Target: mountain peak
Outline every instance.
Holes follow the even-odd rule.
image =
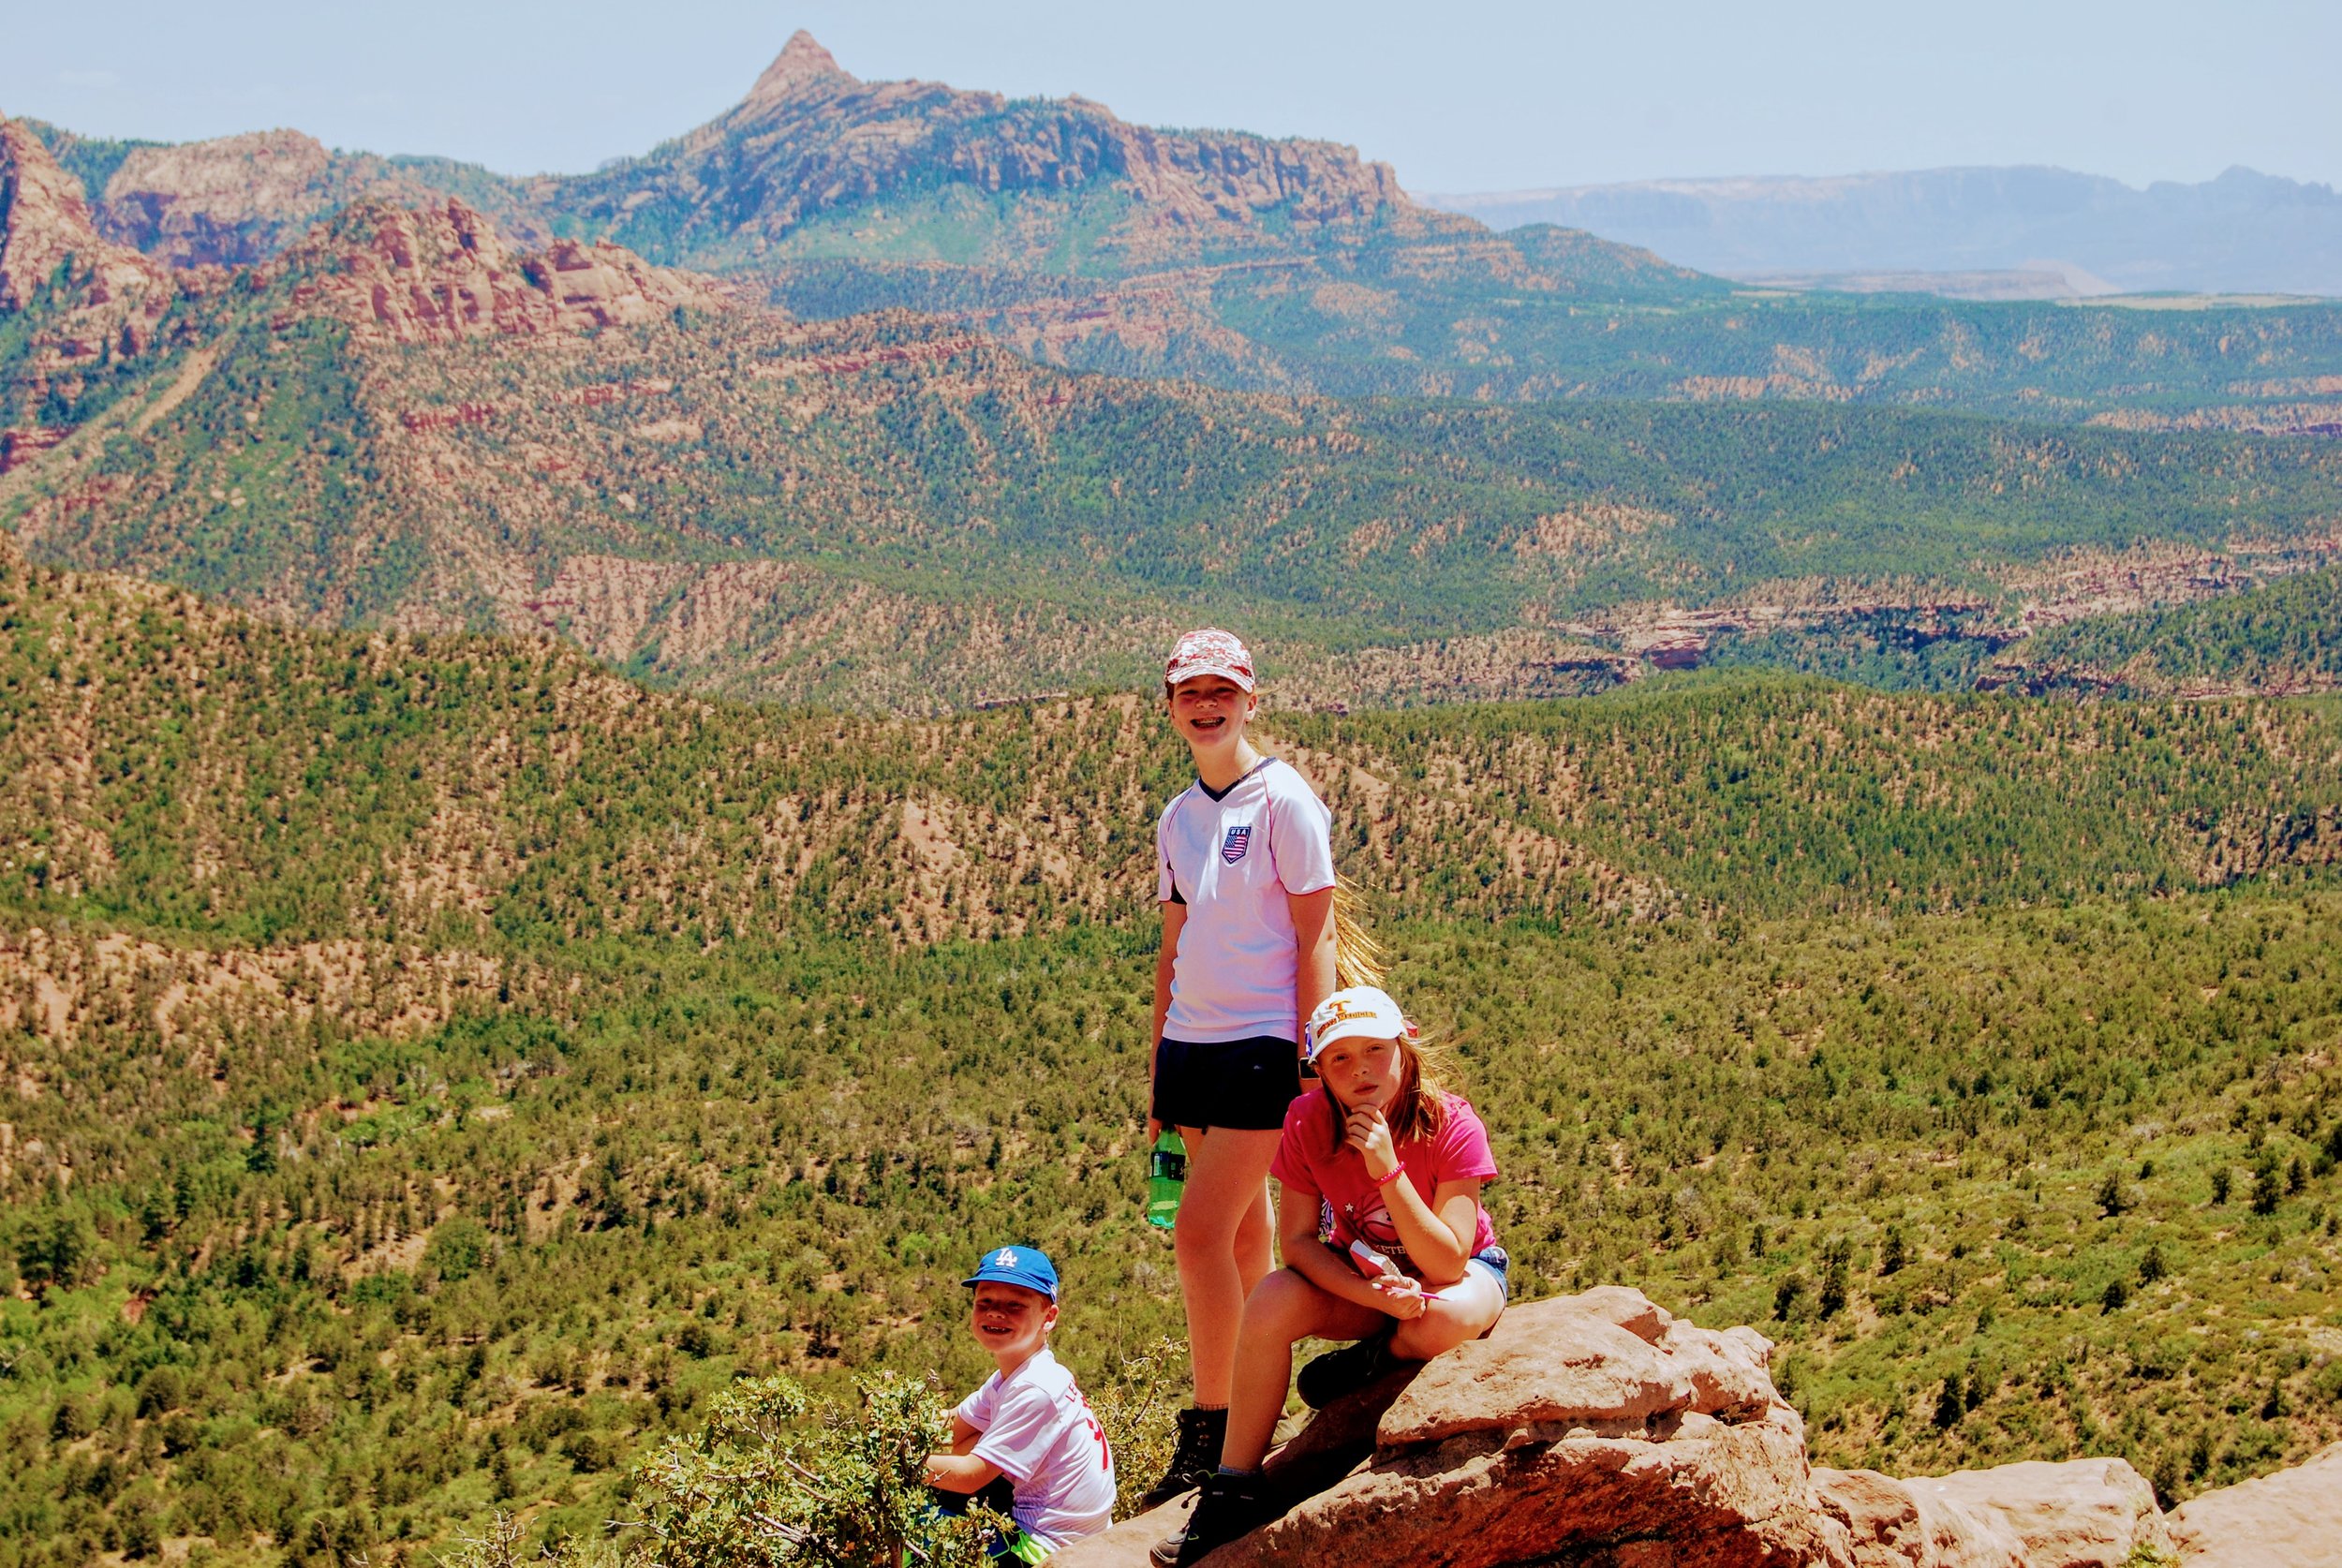
[[[803,28],[793,34],[781,52],[756,81],[746,101],[752,106],[772,103],[790,97],[815,83],[851,84],[858,81],[840,67],[829,52]]]

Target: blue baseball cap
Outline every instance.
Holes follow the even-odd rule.
[[[1040,1292],[1054,1303],[1058,1298],[1059,1282],[1056,1270],[1047,1255],[1037,1248],[1004,1246],[984,1255],[975,1273],[962,1282],[971,1287],[982,1282],[1001,1282]]]

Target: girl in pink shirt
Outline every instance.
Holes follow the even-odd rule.
[[[1468,1102],[1428,1081],[1413,1026],[1381,989],[1359,985],[1327,996],[1310,1016],[1305,1041],[1320,1084],[1289,1106],[1271,1171],[1283,1187],[1278,1213],[1285,1267],[1265,1278],[1246,1300],[1238,1334],[1231,1406],[1219,1472],[1207,1481],[1186,1532],[1156,1548],[1156,1562],[1189,1564],[1279,1512],[1259,1486],[1259,1470],[1285,1399],[1295,1343],[1305,1338],[1357,1341],[1304,1367],[1298,1389],[1305,1403],[1317,1408],[1371,1382],[1396,1362],[1423,1361],[1491,1330],[1506,1306],[1508,1260],[1478,1199],[1483,1183],[1498,1175],[1484,1128]],[[1321,1215],[1331,1213],[1330,1233],[1321,1236]]]

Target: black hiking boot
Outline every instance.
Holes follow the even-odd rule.
[[[1398,1363],[1388,1349],[1393,1330],[1386,1328],[1351,1344],[1316,1356],[1302,1367],[1296,1380],[1296,1391],[1305,1406],[1317,1411],[1373,1382]]]
[[[1185,1530],[1154,1545],[1149,1557],[1155,1568],[1188,1568],[1220,1546],[1234,1541],[1275,1518],[1285,1511],[1273,1501],[1260,1472],[1243,1475],[1215,1473],[1207,1478]]]
[[[1201,1485],[1216,1472],[1226,1429],[1227,1409],[1205,1411],[1190,1407],[1177,1413],[1178,1434],[1175,1450],[1164,1476],[1141,1497],[1141,1508],[1152,1509]]]

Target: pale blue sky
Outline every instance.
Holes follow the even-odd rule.
[[[1963,164],[2050,163],[2127,180],[2206,179],[2231,164],[2342,185],[2342,5],[2331,0],[1964,0],[1962,4],[1737,3],[1399,6],[1183,0],[1177,4],[938,4],[918,0],[412,1],[392,8],[331,0],[115,0],[100,6],[0,0],[0,111],[43,117],[85,133],[181,140],[289,125],[347,148],[446,154],[512,172],[582,170],[687,129],[735,101],[795,27],[808,28],[859,77],[916,76],[1021,96],[1083,93],[1134,121],[1330,137],[1394,164],[1411,189],[1463,192],[1673,175],[1837,172]]]

